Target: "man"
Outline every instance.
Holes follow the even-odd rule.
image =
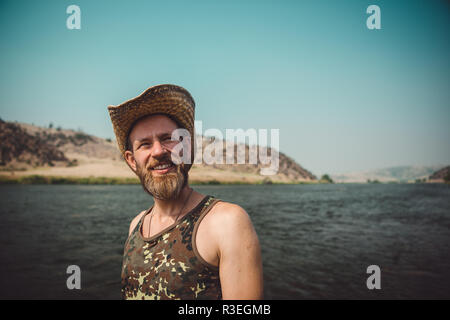
[[[139,96],[120,105],[108,107],[119,147],[128,165],[139,178],[143,187],[154,199],[154,205],[136,216],[131,222],[124,252],[122,272],[122,295],[124,299],[261,299],[263,294],[262,266],[259,242],[249,216],[240,206],[203,195],[193,190],[188,184],[188,173],[193,161],[193,144],[188,143],[188,148],[178,148],[182,142],[174,138],[176,130],[185,129],[189,134],[188,142],[194,141],[194,120],[195,102],[187,90],[175,85],[161,85],[148,88]]]

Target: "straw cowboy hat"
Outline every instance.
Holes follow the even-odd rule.
[[[123,157],[126,150],[128,136],[136,121],[145,116],[156,114],[164,114],[170,117],[182,127],[188,130],[191,136],[192,148],[192,158],[194,147],[194,127],[195,103],[193,98],[187,90],[179,86],[168,84],[153,86],[145,90],[142,94],[119,105],[115,106],[110,105],[108,108],[119,149]]]

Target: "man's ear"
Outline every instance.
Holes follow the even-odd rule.
[[[126,152],[125,150],[124,157],[125,159],[131,169],[136,172],[137,168],[136,166],[136,162],[134,156],[134,155],[131,151],[127,150]]]

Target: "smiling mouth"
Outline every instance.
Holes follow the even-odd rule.
[[[151,168],[150,170],[155,171],[159,173],[164,173],[168,171],[175,166],[173,163],[167,163],[163,164],[160,164]]]

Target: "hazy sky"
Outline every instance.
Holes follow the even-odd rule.
[[[102,137],[114,137],[106,107],[111,104],[118,104],[139,94],[149,86],[164,83],[180,84],[191,92],[197,104],[196,118],[203,121],[203,128],[234,129],[280,129],[280,150],[317,175],[324,173],[338,173],[401,165],[430,165],[450,163],[450,68],[449,53],[450,7],[447,1],[180,1],[0,1],[1,66],[0,89],[0,118],[47,126],[51,121],[56,126],[77,129]],[[81,9],[81,30],[69,30],[66,26],[66,7],[76,3]],[[367,6],[377,4],[381,10],[381,30],[369,30],[366,26]]]

